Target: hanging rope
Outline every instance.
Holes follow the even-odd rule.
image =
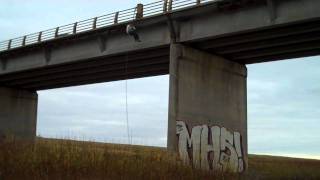
[[[128,84],[127,80],[128,76],[128,52],[126,55],[125,70],[125,79],[126,77],[125,82],[125,104],[126,118],[127,128],[128,144],[131,144],[130,137],[130,130],[129,121],[128,106]]]
[[[126,54],[125,67],[125,108],[126,116],[127,132],[128,144],[132,144],[132,136],[130,139],[130,129],[129,120],[128,99],[128,53]],[[133,19],[135,19],[135,13],[136,15],[137,8],[135,8],[133,15]]]

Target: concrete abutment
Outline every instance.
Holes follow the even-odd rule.
[[[37,93],[19,89],[8,88],[4,87],[0,87],[0,138],[2,139],[8,136],[14,136],[15,138],[29,140],[34,140],[36,136],[37,112],[38,97]]]
[[[211,54],[178,44],[172,44],[170,52],[170,79],[169,102],[168,143],[169,150],[178,152],[181,159],[187,164],[191,165],[196,168],[211,170],[218,170],[236,172],[242,172],[246,169],[248,160],[247,155],[247,82],[247,70],[245,65],[239,64]]]

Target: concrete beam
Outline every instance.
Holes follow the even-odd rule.
[[[233,10],[217,11],[208,12],[204,11],[201,15],[191,17],[192,23],[180,23],[181,32],[180,37],[181,42],[201,40],[214,38],[219,36],[223,36],[246,31],[253,31],[259,29],[272,28],[276,26],[281,26],[293,23],[300,23],[304,21],[309,21],[320,18],[318,11],[320,5],[320,1],[308,0],[275,0],[273,4],[272,10],[270,10],[270,6],[262,1],[256,5],[249,5]]]
[[[37,111],[38,96],[36,92],[32,92],[24,90],[14,89],[10,88],[0,87],[0,135],[1,139],[7,136],[14,136],[15,138],[33,140],[36,136]]]
[[[4,74],[37,68],[37,69],[62,65],[84,61],[88,61],[100,58],[116,56],[120,54],[132,52],[140,50],[147,50],[151,48],[158,47],[158,48],[170,43],[170,37],[169,32],[165,23],[163,23],[156,26],[153,26],[137,29],[141,37],[142,43],[137,43],[120,28],[119,31],[110,33],[107,31],[98,35],[95,35],[68,41],[54,45],[47,45],[40,48],[37,48],[22,54],[15,54],[9,57],[7,62],[6,69],[0,70],[0,74]]]
[[[238,172],[242,172],[246,169],[248,160],[247,155],[247,93],[246,86],[247,70],[245,66],[208,53],[177,44],[171,45],[170,68],[169,114],[168,133],[168,148],[169,150],[178,152],[182,160],[187,164],[191,165],[196,168],[211,170]]]

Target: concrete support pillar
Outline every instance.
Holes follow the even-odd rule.
[[[36,136],[37,109],[38,97],[36,92],[32,92],[24,90],[0,87],[0,138],[3,138],[7,136],[13,136],[20,139],[33,140]]]
[[[208,53],[197,50],[178,44],[171,45],[170,68],[169,114],[168,133],[168,149],[179,153],[180,158],[187,164],[191,165],[196,168],[211,170],[235,172],[243,172],[247,166],[247,93],[246,86],[247,70],[245,66]]]

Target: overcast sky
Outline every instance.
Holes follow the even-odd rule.
[[[252,65],[248,65],[248,111],[249,153],[281,155],[303,157],[320,158],[320,79],[320,63],[319,56],[299,59]],[[127,137],[125,107],[125,81],[114,82],[51,90],[38,92],[39,96],[38,121],[37,134],[46,137],[83,139],[119,143],[127,143]],[[133,0],[57,0],[53,1],[45,0],[0,0],[0,40],[4,40],[84,19],[113,12],[119,10],[129,8],[140,2],[145,3],[152,0],[137,1]],[[129,121],[133,144],[139,144],[161,146],[166,146],[168,106],[168,75],[148,78],[128,80]]]

